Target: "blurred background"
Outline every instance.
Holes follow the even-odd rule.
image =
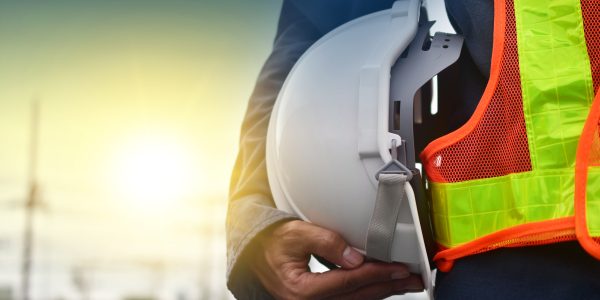
[[[229,176],[236,155],[239,129],[247,101],[261,66],[268,55],[275,32],[281,0],[172,0],[34,1],[0,0],[0,228],[0,300],[23,299],[27,293],[30,299],[120,299],[127,300],[172,299],[232,299],[225,286],[225,250],[224,227]],[[444,17],[443,9],[437,9],[431,15]]]
[[[246,103],[261,65],[269,52],[281,3],[277,0],[220,0],[34,1],[2,0],[0,4],[0,221],[0,299],[23,299],[25,281],[31,299],[230,299],[225,284],[225,258],[224,223],[229,175],[236,155],[239,129]]]

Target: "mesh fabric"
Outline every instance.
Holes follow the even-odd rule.
[[[523,110],[515,23],[514,8],[512,1],[506,1],[506,18],[504,50],[500,62],[500,72],[497,86],[483,115],[472,132],[452,145],[439,151],[432,156],[432,166],[428,175],[433,182],[456,182],[501,176],[513,173],[531,171],[531,164]]]

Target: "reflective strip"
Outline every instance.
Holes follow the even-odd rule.
[[[574,211],[573,199],[574,185],[574,173],[572,168],[567,169],[521,173],[499,177],[454,183],[431,183],[432,196],[434,200],[432,206],[435,229],[436,241],[442,245],[449,248],[471,241],[497,231],[525,223],[572,216]]]
[[[574,173],[572,167],[567,169],[513,174],[507,176],[456,183],[440,183],[430,182],[431,190],[434,201],[432,207],[436,241],[447,248],[451,248],[506,228],[532,222],[574,216]],[[587,201],[587,224],[591,236],[600,237],[600,177],[600,167],[589,167],[588,180],[586,193]]]
[[[580,134],[594,96],[592,79],[584,32],[582,15],[579,0],[515,0],[515,13],[523,102],[528,139],[533,171],[541,169],[574,167],[576,152]]]

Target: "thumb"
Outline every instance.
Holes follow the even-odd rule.
[[[306,250],[313,254],[320,256],[333,263],[347,269],[355,268],[359,266],[363,263],[364,259],[363,255],[353,248],[349,246],[339,234],[317,226],[312,224],[306,229],[310,231],[306,236],[309,237],[305,244]]]

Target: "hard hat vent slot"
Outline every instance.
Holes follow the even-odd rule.
[[[401,125],[400,118],[400,113],[401,105],[400,101],[394,101],[393,104],[393,130],[400,130],[400,123]]]

